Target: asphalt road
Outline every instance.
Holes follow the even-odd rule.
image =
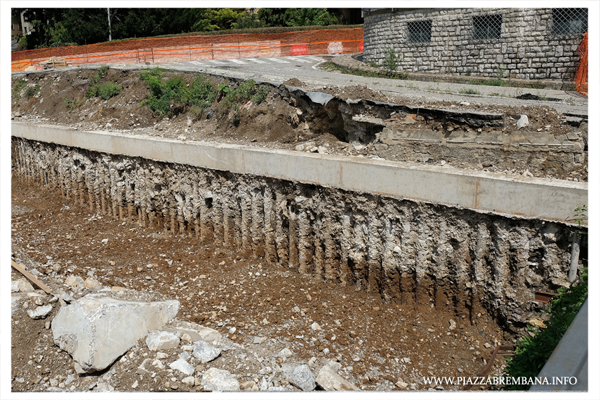
[[[336,56],[307,56],[249,59],[213,60],[166,63],[157,65],[165,68],[186,71],[195,71],[228,76],[236,78],[251,79],[281,84],[291,78],[296,78],[310,85],[317,86],[334,85],[338,86],[365,85],[371,90],[389,92],[420,101],[467,101],[490,105],[547,105],[562,113],[581,115],[588,115],[588,99],[576,92],[544,89],[529,89],[476,85],[470,85],[462,83],[428,82],[364,77],[320,70],[319,65]],[[527,93],[549,98],[560,99],[558,101],[519,100],[515,97]],[[480,93],[476,95],[468,94],[469,88]]]
[[[391,93],[417,101],[435,101],[472,102],[488,105],[501,105],[512,106],[533,105],[537,106],[544,105],[551,107],[562,113],[588,116],[588,99],[579,93],[545,89],[526,89],[511,87],[472,85],[461,83],[430,82],[364,77],[320,70],[319,65],[336,56],[324,55],[322,56],[307,56],[245,59],[209,60],[161,63],[147,65],[133,64],[112,64],[112,68],[127,69],[152,68],[157,66],[169,69],[190,72],[199,72],[241,79],[251,79],[281,84],[291,78],[296,78],[311,86],[316,87],[330,85],[340,86],[365,85],[372,90]],[[529,92],[541,97],[558,99],[558,101],[519,100],[515,97]],[[99,65],[90,65],[82,68],[97,68]],[[468,95],[469,91],[478,93]]]

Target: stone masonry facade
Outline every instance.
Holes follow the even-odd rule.
[[[381,64],[392,47],[399,56],[398,70],[409,72],[496,77],[521,79],[541,79],[567,81],[573,80],[579,61],[578,48],[583,38],[583,31],[587,31],[587,9],[559,9],[543,8],[531,9],[479,8],[475,9],[384,9],[364,9],[364,61]],[[573,20],[572,15],[579,19]]]

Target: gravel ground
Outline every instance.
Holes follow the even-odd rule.
[[[178,348],[160,352],[149,351],[143,339],[105,371],[84,375],[75,374],[71,357],[53,343],[50,322],[60,307],[60,302],[39,290],[45,304],[53,304],[53,309],[45,319],[31,319],[25,311],[37,307],[29,295],[13,292],[11,382],[13,391],[202,391],[201,378],[208,368],[214,367],[230,371],[246,390],[299,390],[287,382],[282,370],[287,365],[307,365],[316,376],[323,365],[330,365],[343,377],[362,390],[457,390],[448,384],[434,389],[423,383],[423,376],[471,376],[483,365],[493,345],[512,341],[511,337],[499,329],[488,315],[479,315],[473,324],[451,308],[435,309],[428,304],[416,305],[383,302],[378,295],[331,283],[320,282],[282,267],[270,265],[260,258],[245,258],[228,249],[185,236],[170,236],[150,228],[143,228],[133,221],[117,221],[108,216],[97,215],[59,195],[13,176],[12,199],[13,258],[58,293],[65,291],[75,299],[100,291],[113,297],[147,300],[176,299],[182,303],[177,320],[216,329],[222,336],[220,357],[206,364],[191,358],[195,381],[182,381],[187,376],[167,366],[186,351],[184,340]],[[64,282],[71,276],[98,280],[100,287],[70,286]],[[493,374],[499,374],[503,363],[497,360]],[[13,281],[23,277],[13,269],[11,277]],[[145,360],[148,368],[146,372],[138,370]]]

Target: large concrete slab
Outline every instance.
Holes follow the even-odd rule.
[[[125,301],[94,295],[88,295],[66,306],[62,307],[52,322],[52,328],[54,343],[67,352],[73,357],[75,369],[80,374],[103,370],[109,366],[120,356],[151,331],[161,328],[176,316],[179,310],[179,301],[171,300],[159,302],[147,302]]]
[[[263,149],[240,145],[199,142],[185,142],[139,135],[130,135],[112,132],[80,131],[58,126],[12,123],[12,135],[32,140],[82,148],[100,152],[152,159],[158,161],[183,164],[243,174],[250,174],[327,186],[353,191],[367,192],[488,212],[530,218],[565,221],[573,216],[573,211],[578,205],[588,204],[588,184],[584,183],[525,177],[509,177],[500,174],[474,172],[439,166],[418,166],[390,161],[341,156],[303,153],[294,151]]]

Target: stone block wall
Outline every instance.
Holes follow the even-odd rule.
[[[569,81],[573,79],[579,62],[578,49],[584,34],[567,34],[557,35],[553,33],[553,8],[526,9],[480,8],[476,9],[414,9],[406,12],[401,9],[382,9],[364,13],[364,62],[373,61],[379,65],[384,59],[386,50],[393,47],[400,55],[399,70],[410,72],[498,77],[500,72],[503,78],[532,79],[543,79]],[[473,17],[502,14],[500,39],[474,39]],[[431,20],[431,42],[411,43],[408,39],[408,23]]]

